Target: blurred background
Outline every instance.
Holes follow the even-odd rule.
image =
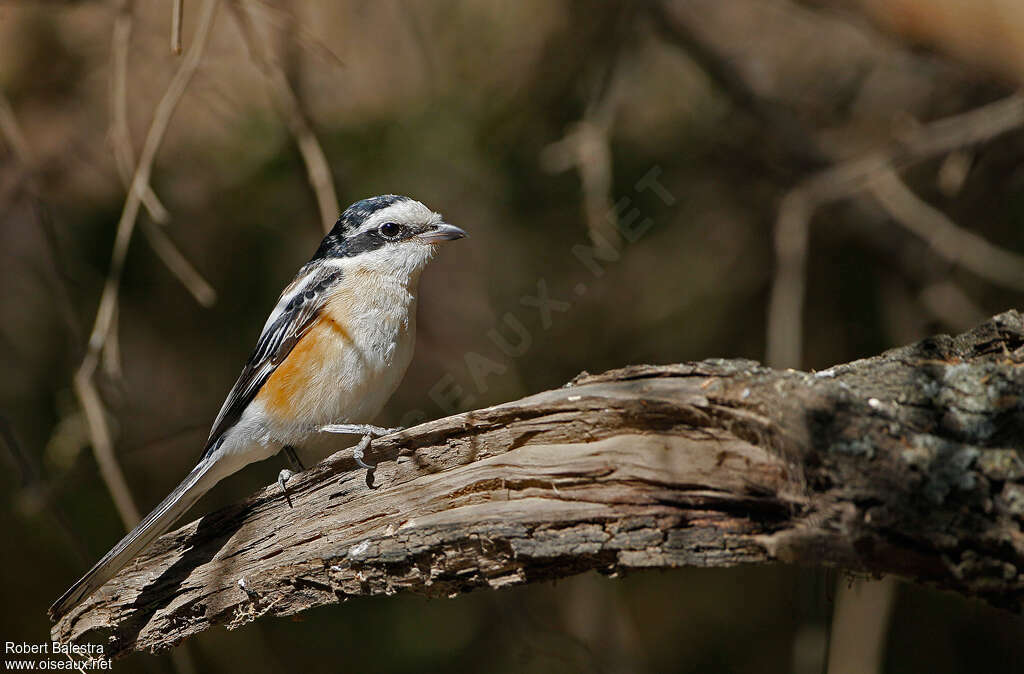
[[[147,513],[195,463],[211,423],[278,295],[344,205],[379,192],[412,195],[473,236],[444,250],[422,278],[417,358],[379,422],[404,425],[557,387],[581,371],[717,357],[748,357],[781,367],[824,368],[941,332],[959,332],[1024,299],[1024,102],[1014,93],[1024,80],[1024,4],[1016,0],[683,0],[667,2],[270,0],[188,2],[180,25],[182,55],[172,51],[175,17],[170,2],[0,2],[0,428],[4,446],[0,638],[45,642],[48,604],[121,537],[134,508]],[[833,671],[1006,672],[1024,669],[1024,621],[955,595],[907,585],[855,582],[836,572],[778,566],[640,573],[613,580],[590,574],[560,582],[436,601],[404,596],[355,600],[288,619],[264,619],[235,632],[214,628],[165,656],[136,655],[115,664],[115,671],[822,672],[831,647]],[[192,516],[242,498],[274,480],[282,462],[272,459],[234,476],[204,499]],[[125,187],[140,164],[142,202],[136,218]],[[545,318],[530,302],[543,293],[565,303]]]

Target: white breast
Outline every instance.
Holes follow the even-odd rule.
[[[346,283],[344,289],[336,294],[327,305],[326,315],[345,327],[350,338],[339,343],[336,358],[325,362],[322,374],[323,404],[317,415],[317,423],[370,423],[383,407],[403,378],[413,356],[416,325],[416,299],[414,293],[402,285],[384,282],[377,278],[367,283]]]

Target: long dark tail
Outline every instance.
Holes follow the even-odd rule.
[[[167,529],[186,511],[219,481],[218,471],[210,472],[217,461],[208,458],[201,461],[179,485],[151,512],[80,579],[65,592],[47,611],[52,621],[56,621],[82,600],[86,598],[123,568],[136,554]]]

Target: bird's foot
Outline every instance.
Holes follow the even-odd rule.
[[[359,442],[353,449],[353,458],[359,466],[367,470],[367,485],[373,488],[373,477],[376,466],[365,462],[363,458],[370,447],[373,438],[385,436],[405,429],[401,427],[391,428],[380,427],[367,424],[328,424],[317,427],[315,430],[319,432],[360,435],[362,436]]]
[[[366,463],[363,459],[365,451],[369,449],[372,439],[372,435],[368,434],[363,436],[357,445],[353,449],[353,457],[358,465],[366,469],[371,471],[375,470],[376,466]]]
[[[296,472],[301,472],[305,470],[304,466],[297,454],[295,448],[290,445],[283,445],[282,451],[291,469]]]
[[[290,508],[293,507],[290,497],[286,487],[287,481],[296,474],[288,469],[282,469],[278,476],[278,483],[283,493]]]
[[[316,430],[322,432],[359,435],[375,437],[380,437],[404,430],[402,427],[390,428],[380,427],[367,424],[328,424],[317,427]]]
[[[366,470],[366,484],[368,488],[373,489],[377,488],[374,484],[374,478],[376,465],[366,463],[363,459],[365,451],[369,449],[372,441],[372,436],[368,434],[362,437],[359,442],[353,448],[353,457],[357,464]]]
[[[305,470],[305,469],[294,448],[289,445],[282,446],[282,451],[287,461],[293,470],[285,469],[281,470],[278,477],[278,483],[288,503],[289,507],[293,507],[286,486],[287,481],[297,473]]]

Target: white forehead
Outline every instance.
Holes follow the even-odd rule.
[[[409,199],[399,201],[372,213],[356,231],[361,232],[374,229],[387,222],[393,222],[406,225],[427,225],[440,223],[442,219],[441,215],[432,211],[419,201]]]

